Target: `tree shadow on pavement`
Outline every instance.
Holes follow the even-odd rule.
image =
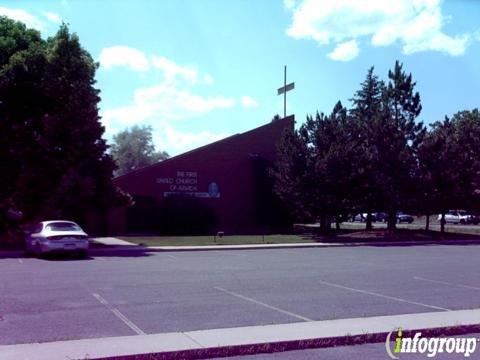
[[[16,259],[37,258],[41,260],[50,261],[91,261],[98,257],[116,257],[120,258],[125,257],[145,257],[152,256],[155,250],[139,247],[131,248],[133,249],[114,247],[116,248],[107,248],[98,249],[94,248],[89,251],[87,256],[81,257],[76,254],[64,253],[47,254],[40,257],[36,257],[31,255],[26,255],[23,250],[8,250],[6,251],[0,250],[0,259]]]

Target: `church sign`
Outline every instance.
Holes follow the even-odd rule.
[[[168,197],[181,195],[182,196],[188,196],[200,198],[220,198],[220,193],[218,184],[214,182],[209,183],[207,191],[203,191],[199,190],[198,177],[198,173],[193,171],[177,171],[174,177],[165,177],[156,179],[156,183],[163,186],[166,191],[163,192],[163,197]]]

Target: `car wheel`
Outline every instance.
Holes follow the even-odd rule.
[[[88,252],[86,251],[80,251],[78,254],[79,258],[84,259],[88,257]]]
[[[465,220],[461,219],[463,220],[460,220],[460,224],[464,225],[465,224]]]
[[[41,258],[43,257],[43,255],[40,244],[38,242],[35,246],[35,248],[34,252],[36,257]]]

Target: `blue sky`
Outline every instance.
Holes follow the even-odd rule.
[[[309,0],[287,1],[221,0],[149,0],[86,0],[24,1],[4,0],[0,5],[0,14],[14,18],[40,30],[45,37],[54,34],[63,20],[79,35],[82,44],[101,65],[97,73],[97,86],[102,91],[100,109],[108,140],[116,132],[135,124],[153,126],[156,147],[174,155],[232,134],[245,131],[269,122],[273,115],[283,113],[283,98],[277,95],[277,88],[283,84],[283,66],[288,65],[288,81],[295,81],[295,90],[288,93],[287,113],[296,115],[297,125],[305,120],[306,115],[321,111],[329,113],[338,99],[346,105],[363,80],[369,67],[375,65],[375,73],[385,79],[397,59],[403,62],[405,71],[412,73],[422,98],[423,110],[419,118],[427,124],[459,111],[480,106],[480,0]]]

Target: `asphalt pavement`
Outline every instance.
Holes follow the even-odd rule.
[[[326,248],[177,252],[92,250],[90,258],[85,260],[63,257],[40,259],[13,256],[0,259],[0,345],[91,338],[135,335],[322,320],[480,308],[480,269],[478,265],[480,245],[414,245],[409,246],[371,246]],[[377,347],[365,344],[366,352]]]

